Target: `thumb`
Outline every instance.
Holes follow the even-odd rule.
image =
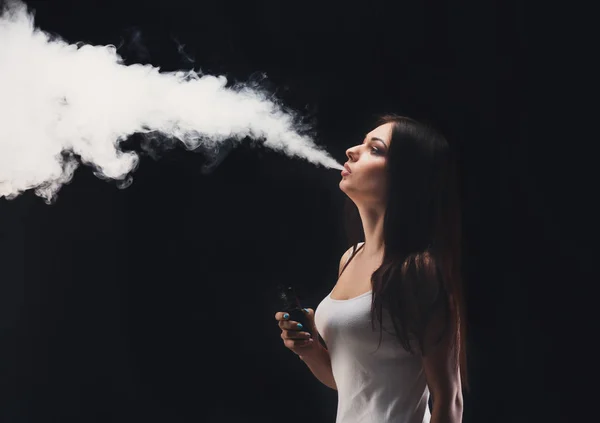
[[[303,309],[304,312],[307,317],[308,320],[313,328],[315,327],[314,316],[314,310],[310,308],[307,308]]]

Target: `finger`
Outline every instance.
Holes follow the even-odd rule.
[[[279,321],[279,326],[281,329],[298,330],[305,330],[305,329],[301,323],[293,321]]]
[[[306,340],[295,340],[287,339],[289,340],[284,340],[284,344],[287,348],[291,349],[295,349],[305,347],[310,345],[314,342],[312,339]]]
[[[314,316],[315,318],[314,310],[309,308],[307,309],[303,309],[305,310],[305,314],[310,324],[313,324],[314,322]]]
[[[299,340],[307,339],[311,338],[310,334],[306,332],[297,331],[293,331],[283,330],[281,334],[282,339],[301,339]]]
[[[289,319],[289,314],[286,312],[277,312],[275,315],[275,319],[279,321],[285,320]]]
[[[311,336],[308,332],[292,331],[283,330],[281,334],[281,338],[284,339],[296,339],[300,340],[309,339],[311,338]]]

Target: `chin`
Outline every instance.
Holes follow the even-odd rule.
[[[348,182],[343,179],[338,184],[340,190],[348,196],[352,193],[353,189],[353,186],[348,184]]]

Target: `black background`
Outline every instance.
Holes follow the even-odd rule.
[[[344,195],[338,188],[340,173],[274,152],[245,145],[238,147],[210,174],[202,174],[203,156],[179,148],[164,153],[158,161],[144,155],[129,189],[94,177],[90,168],[80,166],[72,183],[61,189],[56,203],[48,206],[30,192],[12,200],[0,199],[1,308],[2,342],[0,360],[3,387],[1,422],[334,422],[337,394],[320,383],[293,353],[283,346],[274,317],[277,308],[274,287],[282,281],[296,285],[305,306],[315,308],[334,285],[340,257],[347,247],[341,219]],[[30,1],[39,27],[73,42],[116,45],[127,63],[150,63],[166,71],[191,68],[225,76],[233,83],[265,78],[262,86],[313,123],[318,141],[340,162],[345,161],[345,148],[362,141],[362,135],[372,129],[377,113],[394,112],[434,122],[460,152],[466,246],[465,267],[469,313],[470,393],[465,394],[464,422],[570,421],[584,404],[566,402],[575,389],[586,390],[573,378],[588,374],[588,361],[578,352],[591,342],[578,336],[569,320],[586,294],[579,288],[592,264],[592,252],[579,242],[588,218],[596,216],[579,202],[593,187],[583,165],[564,173],[572,164],[562,144],[542,136],[532,117],[531,101],[539,92],[542,73],[530,79],[533,59],[525,14],[520,3],[340,2],[113,1]],[[572,151],[588,145],[571,139]],[[550,119],[561,120],[562,111]]]

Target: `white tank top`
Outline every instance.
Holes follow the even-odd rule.
[[[389,314],[383,310],[383,328],[381,344],[376,352],[379,341],[379,327],[376,320],[374,332],[371,326],[370,311],[372,296],[372,290],[356,297],[346,300],[336,300],[331,298],[331,293],[322,300],[315,311],[315,323],[320,334],[326,343],[331,359],[331,363],[338,394],[338,402],[336,423],[429,423],[431,414],[428,405],[429,393],[419,353],[412,355],[405,350],[396,338]]]

